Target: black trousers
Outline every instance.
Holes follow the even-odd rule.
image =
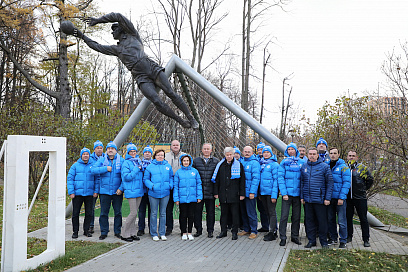
[[[73,207],[72,222],[73,228],[73,232],[79,232],[79,216],[82,205],[83,203],[85,207],[85,217],[83,227],[84,233],[88,233],[91,221],[92,215],[93,200],[93,196],[84,196],[74,195],[76,196],[72,199]]]
[[[148,195],[149,194],[145,193],[142,198],[141,202],[139,206],[138,217],[139,218],[138,223],[138,230],[143,230],[144,232],[145,227],[146,209],[146,205],[148,209],[148,226],[150,226],[150,213],[151,213]]]
[[[347,202],[346,213],[347,221],[347,225],[348,237],[353,237],[353,222],[354,208],[356,209],[358,216],[360,220],[360,224],[362,231],[362,235],[363,241],[369,241],[369,224],[367,218],[367,199],[349,199],[348,197]]]
[[[270,220],[269,220],[267,208],[264,206],[262,201],[257,197],[257,208],[260,214],[261,225],[262,229],[267,230],[268,230],[272,227],[268,224],[270,224]],[[275,225],[274,227],[276,227]]]
[[[192,231],[194,219],[194,215],[197,203],[193,202],[195,203],[180,203],[179,206],[180,212],[179,217],[181,233],[191,233]]]
[[[328,218],[327,214],[328,210],[324,204],[310,203],[305,203],[305,207],[306,215],[305,219],[307,223],[306,225],[307,231],[307,237],[310,243],[316,243],[317,231],[319,234],[319,238],[321,246],[328,245],[327,237],[328,229]]]
[[[206,214],[207,232],[212,232],[214,231],[215,219],[215,198],[212,199],[203,199],[199,204],[198,202],[195,206],[194,223],[195,229],[196,227],[197,232],[202,232],[203,229],[202,224],[202,215],[204,206],[205,204],[206,210]]]
[[[170,195],[168,203],[166,209],[166,230],[168,231],[172,231],[174,226],[173,215],[174,202],[173,197],[173,190],[170,190]]]
[[[231,232],[234,233],[238,233],[239,221],[240,214],[239,211],[240,209],[239,202],[235,202],[237,203],[222,203],[221,206],[221,216],[220,220],[221,228],[221,232],[227,232],[228,216],[230,214],[232,221],[232,228]]]

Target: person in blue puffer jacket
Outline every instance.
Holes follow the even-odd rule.
[[[100,175],[101,179],[99,189],[99,194],[101,206],[101,211],[99,221],[101,232],[99,239],[103,240],[106,238],[109,231],[109,212],[111,205],[114,210],[114,234],[117,238],[121,238],[122,215],[121,210],[123,198],[122,192],[119,189],[121,182],[121,168],[125,160],[117,153],[117,147],[115,143],[111,141],[106,145],[106,154],[105,158],[101,158],[92,166],[91,170],[94,175]]]
[[[142,197],[144,194],[144,188],[143,179],[142,164],[137,154],[137,148],[134,144],[130,143],[127,146],[127,151],[125,161],[122,166],[121,171],[122,182],[119,188],[120,191],[124,192],[124,196],[128,199],[129,205],[130,213],[127,218],[125,223],[122,228],[122,240],[129,242],[140,239],[137,235],[136,220],[139,206],[141,202]]]
[[[339,158],[340,156],[339,151],[336,147],[332,147],[329,151],[329,155],[331,160],[328,163],[331,169],[334,182],[332,197],[330,204],[328,207],[328,229],[330,236],[328,243],[329,245],[332,244],[337,243],[338,236],[340,236],[340,241],[339,248],[346,248],[348,234],[347,231],[346,202],[348,193],[351,185],[351,174],[350,170],[345,161]],[[339,232],[337,232],[336,214],[338,218]]]
[[[268,234],[265,235],[263,239],[265,241],[271,241],[276,239],[275,235],[277,226],[276,207],[276,203],[278,196],[278,172],[279,166],[270,146],[265,146],[263,149],[263,156],[260,162],[261,166],[260,185],[260,196],[263,206],[267,208],[269,223],[270,228]]]
[[[89,231],[92,213],[92,208],[93,198],[97,198],[98,188],[99,185],[91,171],[92,164],[89,162],[90,150],[84,147],[80,153],[80,158],[71,167],[68,173],[67,180],[67,187],[69,196],[72,200],[73,208],[72,220],[73,230],[72,238],[78,238],[79,226],[79,213],[83,203],[85,207],[85,216],[83,228],[84,230],[84,235],[88,237],[92,237],[92,235]]]
[[[301,173],[300,170],[305,161],[299,158],[299,152],[295,143],[290,143],[287,147],[284,154],[286,158],[281,161],[278,171],[278,181],[279,187],[282,197],[282,202],[281,217],[279,226],[280,242],[280,246],[285,246],[287,237],[286,234],[286,229],[290,208],[292,205],[292,215],[291,219],[292,223],[291,228],[291,241],[299,245],[301,245],[299,238],[300,221],[301,213],[300,190],[300,177]]]
[[[179,217],[180,227],[182,234],[182,240],[194,240],[192,233],[192,229],[194,221],[194,214],[196,203],[200,203],[203,198],[202,185],[201,179],[198,170],[192,167],[193,162],[191,156],[187,154],[180,155],[180,162],[181,168],[177,170],[174,176],[174,187],[173,194],[174,202],[179,206],[180,212]]]
[[[306,228],[308,243],[305,247],[310,248],[316,246],[316,238],[317,226],[318,228],[320,244],[324,248],[328,248],[327,233],[328,233],[327,220],[327,207],[330,203],[332,197],[333,187],[333,177],[329,165],[323,162],[322,158],[319,156],[317,148],[312,147],[308,151],[308,162],[303,165],[301,169],[301,200],[302,204],[305,203],[306,214],[305,219],[307,223]]]
[[[89,159],[89,162],[92,164],[96,163],[97,161],[103,157],[103,158],[107,155],[102,151],[104,150],[104,146],[102,142],[99,140],[98,140],[94,142],[94,148],[93,146],[94,151],[91,155]],[[97,199],[97,197],[95,197],[94,199],[93,197],[92,214],[89,232],[92,233],[94,233],[94,218],[95,206]],[[99,185],[101,179],[100,176],[101,175],[95,175],[95,179],[97,179]]]
[[[144,173],[143,180],[144,183],[148,189],[149,201],[151,207],[150,224],[150,233],[154,241],[159,241],[159,235],[162,240],[166,242],[167,238],[165,235],[166,227],[166,209],[170,194],[170,190],[173,189],[173,171],[171,166],[165,159],[165,153],[163,149],[160,149],[155,151],[152,162],[146,169]],[[157,214],[159,208],[159,228],[157,231]]]
[[[260,180],[260,165],[257,159],[253,153],[253,149],[249,146],[245,146],[243,150],[244,158],[241,163],[242,163],[245,173],[246,196],[244,200],[240,202],[241,211],[241,215],[243,223],[243,230],[237,235],[241,236],[249,234],[249,239],[255,239],[258,235],[257,225],[258,223],[256,209],[256,198],[258,193],[258,189]]]

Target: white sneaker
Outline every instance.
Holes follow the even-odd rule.
[[[168,240],[167,239],[167,237],[165,236],[161,236],[161,240],[164,241]]]
[[[188,234],[188,239],[190,240],[194,240],[194,237],[190,234]]]
[[[187,240],[187,235],[183,234],[182,236],[182,240]]]
[[[154,236],[153,238],[152,236],[153,241],[159,241],[159,237],[158,236]]]

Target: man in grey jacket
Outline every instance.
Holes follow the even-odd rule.
[[[180,142],[177,140],[172,140],[170,148],[170,152],[166,153],[165,156],[165,160],[171,165],[173,170],[173,174],[175,174],[177,170],[181,168],[180,160],[180,156],[186,153],[180,151]],[[170,191],[170,196],[169,201],[167,205],[166,212],[166,236],[169,236],[172,232],[174,224],[173,219],[173,210],[174,206],[173,195],[173,190]]]

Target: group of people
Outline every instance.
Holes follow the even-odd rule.
[[[287,221],[292,207],[290,241],[301,246],[299,235],[302,205],[304,209],[304,224],[308,242],[306,248],[315,247],[317,235],[323,249],[340,241],[339,248],[345,248],[347,242],[352,242],[353,232],[353,217],[355,208],[360,219],[364,246],[369,247],[369,227],[367,219],[367,204],[366,191],[373,184],[373,179],[367,167],[358,162],[358,155],[353,149],[348,152],[347,163],[339,157],[339,151],[335,146],[329,149],[326,141],[320,137],[315,146],[308,149],[304,146],[290,143],[285,150],[285,158],[279,163],[270,146],[265,146],[262,142],[257,145],[257,156],[251,146],[245,146],[242,151],[235,147],[225,147],[222,160],[213,156],[211,143],[202,144],[201,155],[195,159],[181,151],[179,141],[172,140],[169,153],[160,148],[154,152],[148,145],[143,150],[141,159],[137,154],[137,147],[131,143],[127,145],[125,159],[117,153],[117,147],[112,141],[106,145],[106,153],[103,153],[103,144],[99,141],[94,142],[94,153],[86,148],[82,149],[78,161],[74,163],[69,171],[67,181],[68,192],[73,204],[73,213],[72,217],[73,233],[72,238],[78,238],[79,226],[79,215],[82,204],[85,206],[84,235],[90,237],[94,231],[93,223],[96,199],[99,195],[101,207],[99,221],[101,233],[99,240],[105,239],[109,231],[108,213],[112,205],[114,212],[114,235],[128,242],[141,239],[138,237],[144,235],[146,211],[148,206],[149,232],[154,241],[166,240],[173,230],[173,214],[174,204],[179,205],[179,219],[182,240],[193,240],[203,234],[202,216],[205,204],[207,238],[214,238],[216,198],[221,206],[220,226],[222,231],[215,238],[227,237],[227,231],[231,229],[232,239],[247,235],[250,240],[258,237],[258,232],[268,232],[263,236],[264,241],[277,240],[279,231],[280,246],[287,245]],[[124,195],[128,199],[130,213],[122,227],[121,209]],[[281,218],[278,226],[276,207],[278,196],[282,196]],[[258,229],[257,209],[260,214],[261,228]],[[159,213],[159,223],[157,226],[157,213]],[[194,226],[196,233],[191,234]]]

